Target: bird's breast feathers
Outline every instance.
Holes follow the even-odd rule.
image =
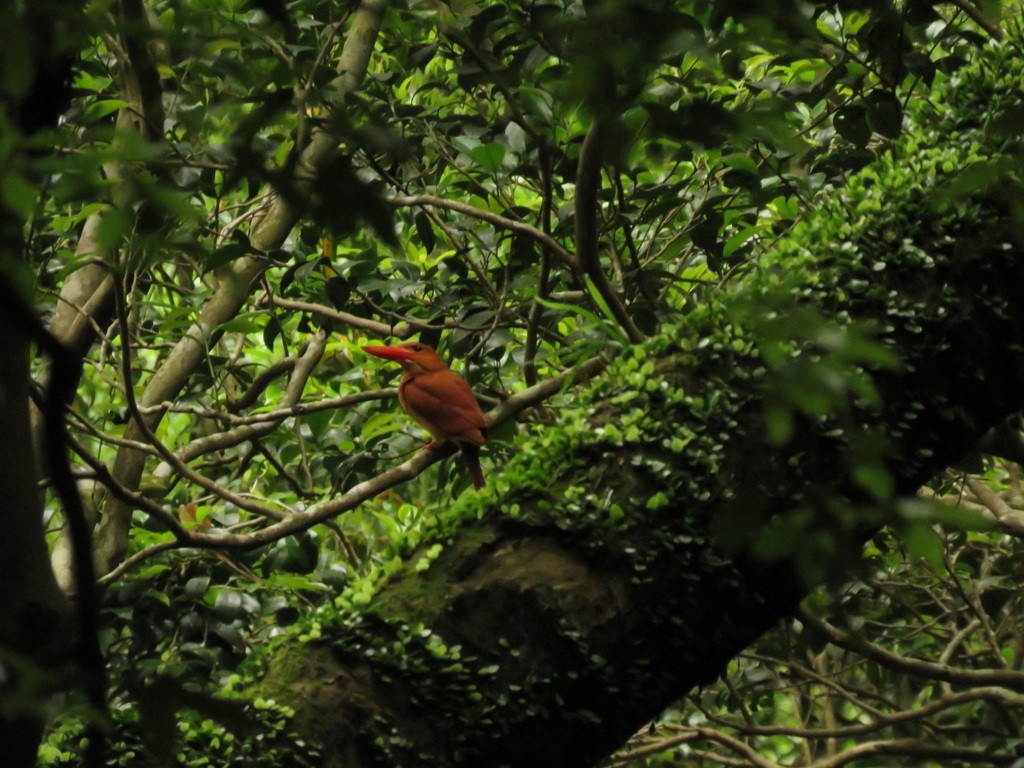
[[[436,440],[452,439],[457,441],[483,445],[485,441],[483,431],[485,424],[482,413],[468,383],[460,376],[450,371],[420,373],[405,379],[398,390],[404,410],[427,429]]]

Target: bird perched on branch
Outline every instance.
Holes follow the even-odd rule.
[[[470,387],[464,378],[451,371],[434,349],[427,345],[415,342],[394,346],[362,346],[363,350],[372,355],[399,363],[405,372],[398,389],[400,403],[406,413],[422,425],[433,438],[427,449],[449,442],[455,443],[461,451],[473,480],[474,487],[479,490],[485,485],[479,459],[479,449],[486,443],[486,427],[483,415]]]

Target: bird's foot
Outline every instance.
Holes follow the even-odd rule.
[[[436,441],[432,441],[427,444],[423,446],[422,450],[434,450],[437,446],[437,445]]]

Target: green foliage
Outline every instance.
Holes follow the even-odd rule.
[[[654,587],[667,572],[736,586],[727,556],[793,562],[807,584],[845,575],[864,529],[892,521],[912,554],[940,558],[931,518],[903,502],[969,417],[985,427],[1009,394],[965,415],[963,401],[999,351],[971,336],[981,316],[1016,339],[1015,308],[970,290],[1009,279],[1022,237],[1020,42],[987,45],[961,14],[925,3],[606,2],[398,4],[388,10],[361,90],[339,97],[338,49],[362,6],[301,0],[281,5],[158,0],[148,25],[90,10],[87,44],[60,25],[57,49],[81,51],[70,109],[42,139],[17,125],[37,60],[23,55],[27,20],[0,11],[4,30],[25,31],[0,53],[0,202],[23,232],[37,305],[53,324],[72,302],[87,310],[93,330],[74,342],[88,357],[70,421],[95,511],[104,513],[96,541],[108,572],[133,554],[138,560],[109,578],[104,632],[113,681],[116,761],[158,763],[173,737],[187,764],[302,765],[318,752],[293,738],[288,708],[263,702],[257,738],[209,690],[244,688],[260,663],[292,639],[308,647],[338,633],[380,681],[411,680],[422,708],[461,724],[454,749],[472,752],[478,729],[495,732],[554,712],[548,692],[577,684],[545,668],[503,698],[484,697],[513,674],[515,638],[497,638],[473,655],[433,631],[453,564],[494,537],[494,525],[542,527],[567,545],[623,565],[632,586]],[[362,395],[395,383],[396,372],[366,367],[358,344],[389,333],[433,343],[491,404],[598,354],[611,360],[606,375],[585,393],[569,386],[525,422],[492,431],[488,496],[472,494],[456,459],[329,522],[273,540],[217,545],[328,502],[415,451],[425,439],[389,399]],[[597,240],[608,291],[572,262],[581,146],[595,119],[609,129],[600,176]],[[603,692],[663,692],[657,671],[638,665],[623,679],[573,626],[552,629],[564,676],[584,670]],[[140,441],[124,386],[131,386],[174,461],[152,449],[138,480],[122,473]],[[397,722],[372,712],[367,726],[385,763],[415,751]],[[41,763],[74,762],[81,721],[71,714],[46,737]],[[153,504],[117,529],[106,469]],[[658,616],[651,623],[680,655],[707,638]],[[240,281],[254,285],[248,303],[199,330]],[[172,393],[161,388],[191,338],[202,347]],[[568,722],[600,717],[584,694],[558,706]],[[117,279],[125,317],[115,317],[113,295],[86,309],[107,276]],[[632,347],[614,312],[619,303],[650,341]],[[324,130],[333,148],[308,172],[304,158]],[[677,595],[663,605],[666,617],[701,608]],[[51,498],[46,514],[55,548],[62,517]],[[909,438],[931,414],[940,414],[934,437]]]
[[[116,756],[109,764],[115,766],[151,766],[155,768],[186,764],[190,766],[254,766],[258,768],[310,768],[321,765],[319,751],[315,745],[308,744],[290,728],[294,710],[267,700],[244,701],[230,697],[230,690],[216,698],[190,692],[173,685],[162,685],[160,689],[143,692],[136,709],[125,706],[114,710],[115,735],[109,746]],[[51,731],[39,749],[40,766],[81,765],[82,733],[80,722],[61,723]]]

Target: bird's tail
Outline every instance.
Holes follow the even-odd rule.
[[[483,488],[485,484],[479,458],[479,446],[469,443],[464,443],[460,446],[464,457],[466,465],[472,477],[475,489],[479,490]]]

